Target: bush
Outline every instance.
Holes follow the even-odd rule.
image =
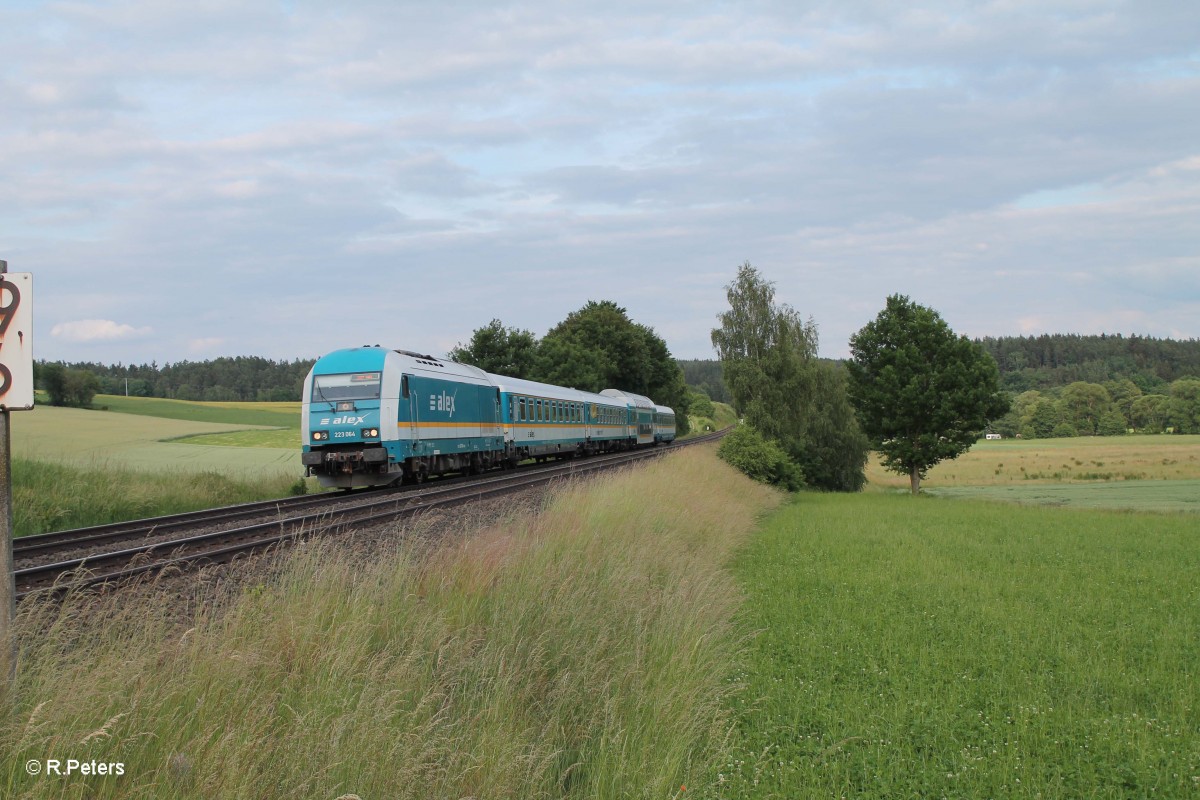
[[[1051,435],[1052,438],[1067,438],[1079,436],[1077,429],[1069,423],[1065,422],[1060,422],[1054,426]]]
[[[798,491],[804,483],[804,476],[801,469],[775,441],[764,438],[758,431],[747,425],[740,425],[723,438],[718,450],[719,457],[754,480],[768,484],[776,485],[791,491]]]

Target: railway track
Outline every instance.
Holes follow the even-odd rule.
[[[89,585],[114,583],[171,566],[184,567],[221,563],[307,537],[342,533],[357,527],[393,521],[438,508],[448,508],[481,499],[497,497],[548,484],[554,481],[610,469],[718,438],[723,431],[663,447],[561,462],[516,471],[400,488],[298,497],[27,537],[14,541],[14,558],[19,566],[15,573],[18,600],[40,592],[58,592]],[[107,548],[78,557],[60,558],[62,554],[99,546]],[[237,525],[256,518],[260,521]]]

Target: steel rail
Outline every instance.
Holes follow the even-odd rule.
[[[376,487],[351,493],[330,491],[316,494],[225,506],[216,508],[32,535],[16,538],[13,544],[15,559],[27,559],[72,548],[135,540],[175,530],[187,529],[198,524],[208,525],[272,513],[283,513],[305,508],[349,502],[369,494],[382,492],[393,493],[419,492],[426,484],[410,484],[399,487]],[[435,480],[436,484],[469,482],[471,477],[458,475]],[[523,469],[543,469],[542,465],[530,465]],[[700,441],[703,437],[684,441]]]
[[[343,509],[281,519],[238,528],[227,529],[105,553],[16,570],[18,600],[38,592],[59,591],[91,585],[109,583],[167,567],[202,563],[218,563],[303,537],[341,532],[349,527],[388,521],[438,508],[444,508],[551,483],[557,479],[611,469],[666,454],[686,446],[719,438],[722,432],[679,442],[667,447],[610,454],[582,461],[572,460],[515,475],[487,476],[473,481],[430,487],[424,484],[424,491],[390,492],[387,497]]]

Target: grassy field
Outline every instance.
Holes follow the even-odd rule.
[[[167,472],[185,474],[212,470],[239,478],[269,473],[295,477],[303,472],[299,464],[298,426],[290,431],[291,447],[237,448],[181,443],[179,439],[205,434],[222,434],[247,429],[248,425],[177,419],[121,413],[44,406],[12,417],[14,456],[100,470],[127,469],[159,473]],[[278,443],[282,444],[283,435],[279,434]]]
[[[277,428],[266,430],[242,430],[218,433],[207,433],[185,436],[172,441],[184,444],[230,447],[290,449],[298,452],[301,445],[299,428]]]
[[[1021,503],[1092,508],[1173,511],[1200,511],[1200,435],[1159,435],[1155,436],[1085,437],[1058,439],[980,441],[960,458],[937,465],[922,483],[921,491],[938,496],[1013,501]],[[868,491],[908,491],[908,477],[885,471],[874,455],[867,468]]]
[[[207,422],[243,426],[272,426],[298,428],[300,417],[300,402],[198,402],[156,398],[128,397],[116,395],[96,395],[93,402],[95,408],[121,413],[198,422]]]
[[[737,475],[706,448],[679,454],[560,493],[541,514],[436,543],[400,538],[391,556],[346,553],[313,545],[298,550],[283,576],[254,587],[218,614],[204,615],[181,631],[175,604],[151,596],[98,613],[95,605],[22,605],[17,628],[23,656],[15,685],[6,695],[0,682],[0,795],[5,797],[174,798],[332,798],[351,793],[363,798],[684,798],[701,790],[712,765],[721,761],[731,720],[728,674],[745,636],[733,622],[741,596],[726,565],[754,528],[757,513],[778,503],[778,495]],[[124,763],[123,777],[30,777],[26,761],[56,757]]]
[[[296,488],[304,470],[299,463],[298,413],[290,413],[284,404],[263,404],[266,409],[244,409],[248,404],[208,404],[119,397],[121,412],[41,406],[12,416],[13,456],[14,530],[17,536],[284,496]],[[289,427],[251,427],[242,417],[260,422],[288,420]]]
[[[719,796],[731,798],[862,797],[1178,797],[1200,796],[1200,544],[1194,518],[1177,516],[1076,511],[866,494],[857,496],[804,495],[775,515],[736,564],[749,594],[743,624],[758,631],[737,675],[748,688],[738,696],[738,751],[718,769]]]
[[[937,488],[953,486],[1014,485],[1119,481],[1124,480],[1200,480],[1200,435],[1132,435],[1123,437],[1082,437],[1055,439],[980,441],[959,458],[941,463],[929,472],[921,488]],[[867,466],[870,485],[888,488],[908,488],[908,478],[884,470],[875,457]]]
[[[13,530],[16,537],[45,532],[169,514],[287,496],[299,488],[300,476],[277,473],[239,478],[215,472],[184,472],[177,470],[147,473],[120,467],[97,469],[16,457],[12,463],[13,485]]]

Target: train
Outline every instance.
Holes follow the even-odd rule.
[[[450,473],[476,474],[491,469],[515,466],[521,461],[566,458],[670,443],[676,436],[674,411],[641,395],[613,388],[596,393],[488,373],[477,367],[411,351],[382,348],[377,345],[336,350],[318,359],[305,380],[302,403],[302,466],[326,488],[348,489],[421,482],[430,477]]]

